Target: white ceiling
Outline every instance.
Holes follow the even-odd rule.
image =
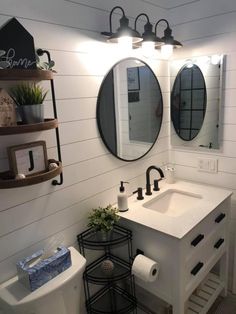
[[[201,0],[140,0],[143,2],[148,3],[160,8],[165,9],[171,9],[182,6],[196,2],[198,2]]]

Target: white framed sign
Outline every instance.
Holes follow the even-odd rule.
[[[9,164],[11,169],[15,175],[19,174],[23,174],[27,176],[45,172],[48,168],[48,164],[46,146],[46,141],[36,141],[34,142],[28,143],[20,145],[8,147]]]

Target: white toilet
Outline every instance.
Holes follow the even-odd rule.
[[[77,250],[70,246],[72,266],[33,292],[29,292],[22,284],[18,282],[18,278],[17,276],[0,285],[0,314],[76,314],[80,314],[80,299],[82,280],[83,272],[85,268],[86,260]]]

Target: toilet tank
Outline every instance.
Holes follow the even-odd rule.
[[[85,268],[86,262],[85,258],[73,247],[69,247],[71,254],[72,266],[36,290],[31,292],[25,288],[22,284],[18,282],[18,278],[17,276],[0,285],[0,314],[47,314],[51,313],[62,314],[79,314],[82,280],[83,272]]]

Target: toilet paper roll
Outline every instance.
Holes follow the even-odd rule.
[[[141,254],[138,254],[135,258],[133,262],[132,269],[132,274],[146,282],[152,282],[156,280],[158,276],[159,270],[159,264],[155,261]]]

